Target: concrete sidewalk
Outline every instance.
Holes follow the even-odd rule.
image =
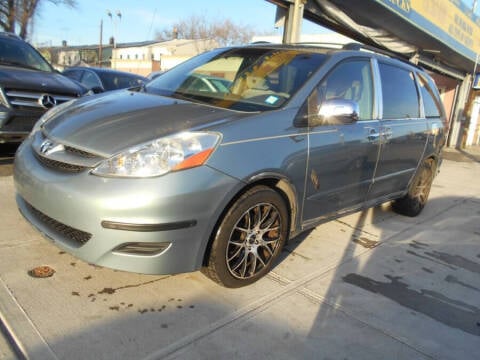
[[[443,155],[444,159],[459,162],[475,162],[480,163],[480,145],[472,146],[465,148],[455,149],[457,148],[444,148]]]
[[[216,358],[321,359],[480,359],[480,172],[480,162],[467,156],[459,161],[448,160],[447,155],[424,212],[418,218],[406,218],[393,213],[387,205],[353,215],[322,225],[292,241],[284,251],[281,260],[270,275],[250,287],[233,290],[221,288],[198,273],[169,276],[154,276],[125,273],[89,265],[66,254],[39,236],[22,218],[16,209],[11,175],[0,176],[0,195],[3,211],[0,226],[0,318],[10,335],[9,339],[20,355],[33,359],[208,359]],[[29,277],[28,271],[39,265],[48,265],[57,271],[52,277],[43,279]],[[0,358],[19,357],[0,340]]]

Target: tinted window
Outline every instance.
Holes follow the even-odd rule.
[[[439,108],[439,104],[437,103],[436,98],[432,90],[428,84],[428,80],[421,74],[419,74],[419,81],[424,107],[425,115],[427,118],[432,117],[438,117],[442,114]]]
[[[89,71],[85,71],[82,79],[82,83],[89,89],[91,89],[95,87],[101,87],[102,89],[102,85],[100,81],[97,76],[93,72]]]
[[[104,87],[107,90],[114,90],[128,88],[136,86],[142,84],[142,79],[141,77],[126,73],[105,71],[106,72],[99,72],[98,75],[100,77]]]
[[[379,67],[382,84],[383,110],[383,119],[419,118],[419,103],[417,91],[415,84],[414,76],[412,72],[395,66],[383,63],[379,63]]]
[[[69,77],[70,78],[80,82],[81,76],[82,75],[82,71],[80,70],[65,70],[63,73],[64,75]]]
[[[326,101],[336,99],[350,100],[356,102],[359,106],[359,119],[372,119],[373,99],[373,91],[371,67],[368,59],[363,60],[357,60],[344,62],[335,67],[321,82],[317,90],[320,105]]]

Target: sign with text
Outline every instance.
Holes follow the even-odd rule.
[[[476,54],[480,52],[480,18],[472,14],[471,10],[460,0],[375,0],[401,16],[407,19],[417,27],[428,33],[463,55],[475,61]]]

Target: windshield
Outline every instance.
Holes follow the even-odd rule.
[[[182,64],[163,74],[145,86],[145,91],[161,95],[175,97],[241,111],[262,111],[276,109],[285,104],[300,88],[325,60],[325,55],[304,50],[260,48],[247,48],[221,49],[200,55]]]
[[[28,44],[20,40],[5,38],[0,38],[0,65],[14,66],[49,72],[53,71],[51,67],[45,59],[32,47]]]
[[[143,83],[142,78],[134,75],[114,72],[99,71],[97,74],[101,79],[105,89],[112,90],[127,88],[138,86]]]

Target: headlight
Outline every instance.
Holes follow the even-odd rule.
[[[220,140],[221,136],[217,133],[197,132],[186,132],[162,138],[131,148],[104,161],[92,171],[92,174],[100,176],[121,177],[153,177],[162,175],[172,171],[182,170],[199,166],[205,163],[208,158],[215,149]]]
[[[35,124],[29,136],[31,137],[34,134],[41,129],[42,126],[48,121],[57,115],[73,103],[76,99],[73,99],[66,102],[56,106],[45,112]]]

